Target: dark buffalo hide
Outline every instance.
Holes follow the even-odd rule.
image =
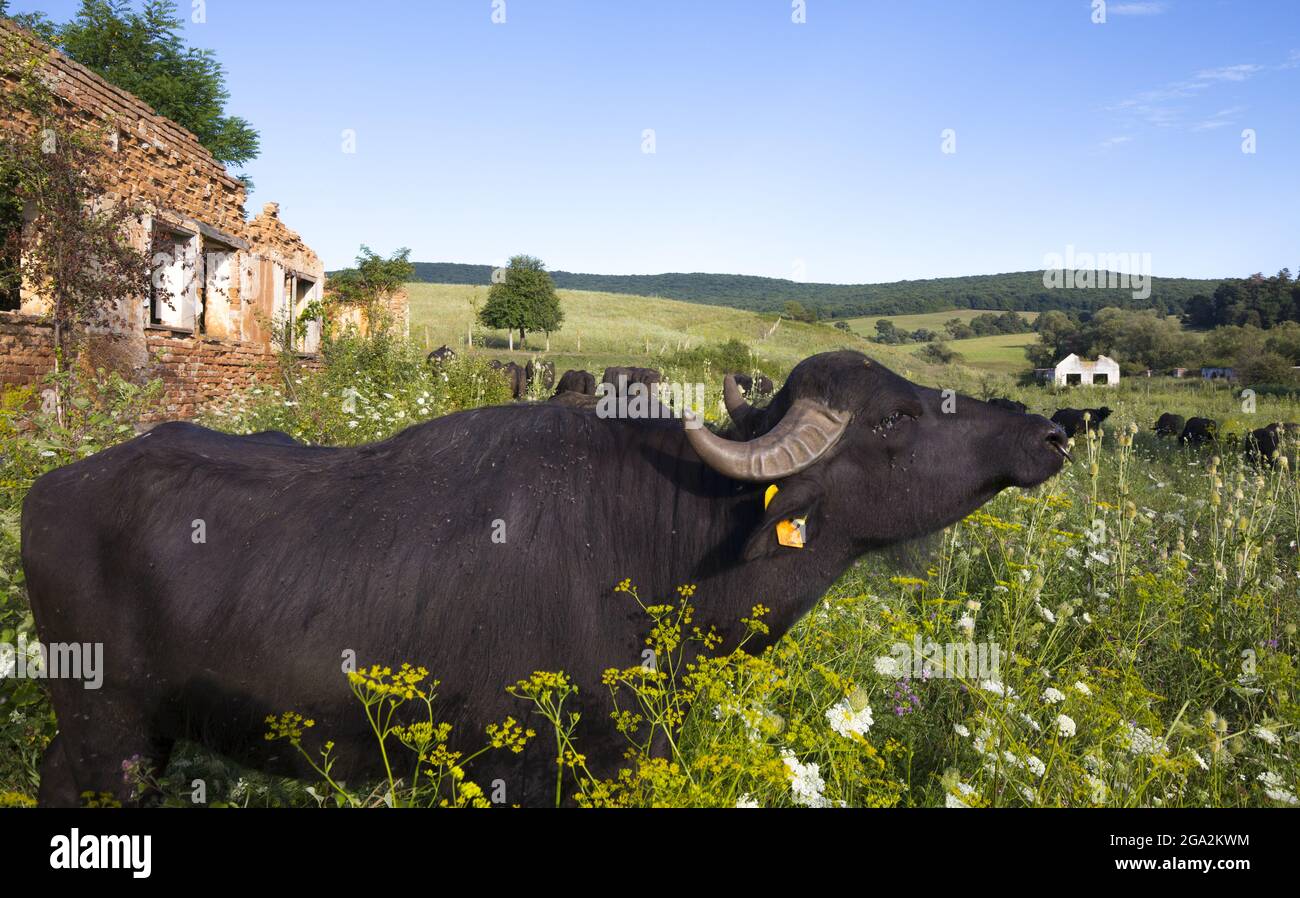
[[[1059,409],[1050,419],[1059,426],[1070,436],[1077,436],[1101,425],[1112,412],[1107,406],[1094,409],[1081,409],[1067,408]]]
[[[594,375],[588,371],[569,369],[561,376],[556,391],[556,395],[567,392],[583,395],[594,396],[596,391],[596,384]]]
[[[1153,429],[1155,433],[1161,436],[1176,436],[1181,433],[1185,425],[1185,420],[1182,416],[1172,413],[1167,412],[1160,415]]]
[[[774,386],[772,381],[766,376],[761,374],[756,377],[742,373],[735,373],[731,375],[747,396],[766,396],[772,393]]]
[[[616,390],[620,390],[620,378],[622,382],[622,389],[629,387],[634,383],[640,383],[652,389],[654,385],[661,382],[661,373],[657,370],[651,368],[612,366],[605,369],[601,382],[613,385]]]
[[[1023,413],[1027,412],[1027,407],[1024,403],[1004,397],[995,397],[987,401],[992,405],[1011,411],[1019,413]]]
[[[1189,445],[1197,445],[1216,441],[1217,437],[1218,425],[1215,420],[1202,417],[1193,417],[1188,419],[1179,438],[1181,443]]]
[[[512,361],[503,364],[499,369],[506,379],[510,387],[512,399],[521,399],[526,396],[528,385],[528,380],[525,368]]]
[[[1293,446],[1300,431],[1300,424],[1276,422],[1250,432],[1244,442],[1244,451],[1248,459],[1272,465],[1276,463],[1276,455],[1284,448],[1284,442]]]
[[[444,345],[429,353],[425,360],[431,364],[442,364],[454,360],[458,354],[453,349],[448,346]]]
[[[530,360],[525,367],[527,384],[539,383],[542,389],[549,390],[555,385],[555,364],[549,361],[539,362]]]
[[[525,704],[504,689],[536,671],[565,671],[580,688],[564,709],[581,715],[573,738],[596,776],[612,776],[628,747],[609,719],[612,706],[601,672],[641,664],[648,621],[636,603],[613,588],[628,577],[647,601],[675,601],[677,586],[695,583],[695,627],[718,629],[724,652],[738,644],[754,603],[768,605],[768,632],[746,646],[758,653],[789,630],[861,554],[927,535],[965,517],[1007,486],[1033,487],[1059,472],[1066,436],[1040,416],[1015,414],[963,396],[949,414],[940,392],[915,385],[854,351],[813,356],[797,366],[771,403],[746,415],[756,438],[747,443],[675,420],[629,420],[559,403],[512,404],[465,411],[421,423],[381,443],[345,448],[310,447],[231,436],[175,422],[42,476],[25,497],[21,553],[36,626],[44,643],[103,643],[105,668],[99,690],[65,677],[47,683],[60,728],[41,765],[40,803],[71,806],[86,791],[137,802],[122,765],[164,768],[176,740],[191,739],[257,770],[318,779],[289,744],[265,739],[267,717],[291,710],[315,721],[302,743],[314,755],[327,738],[335,743],[333,778],[357,784],[384,775],[372,731],[342,672],[343,663],[426,666],[439,680],[436,719],[452,726],[451,749],[471,753],[483,746],[485,726],[514,715],[540,730],[524,752],[490,751],[471,763],[468,776],[488,789],[499,778],[507,803],[544,804],[554,801],[556,744]],[[807,519],[807,547],[781,547],[774,525],[795,516]],[[765,509],[763,492],[774,481],[781,489]]]

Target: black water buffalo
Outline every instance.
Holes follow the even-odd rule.
[[[266,430],[253,433],[245,436],[244,440],[275,445],[302,445],[291,436],[281,431],[273,430]]]
[[[1066,408],[1060,409],[1052,416],[1051,421],[1061,427],[1068,435],[1073,437],[1086,432],[1099,426],[1110,415],[1112,410],[1107,407],[1092,409],[1082,409]]]
[[[511,361],[501,364],[499,369],[509,385],[511,390],[512,399],[521,399],[526,396],[528,387],[528,379],[526,369],[515,362]]]
[[[1176,436],[1181,433],[1185,425],[1185,420],[1182,416],[1167,412],[1160,415],[1153,429],[1156,434],[1162,436]]]
[[[561,376],[556,389],[556,395],[567,392],[583,395],[594,396],[596,392],[596,384],[594,375],[586,370],[569,369]]]
[[[426,361],[431,364],[443,364],[452,361],[457,357],[457,353],[447,345],[444,345],[427,354]]]
[[[1028,408],[1025,404],[1018,401],[1002,397],[995,397],[988,400],[989,404],[1000,408],[1019,413],[1026,413]]]
[[[48,681],[60,729],[42,759],[39,798],[43,805],[72,805],[85,791],[137,802],[122,767],[164,768],[176,739],[192,739],[256,769],[316,779],[290,744],[265,739],[267,716],[292,710],[316,721],[302,741],[313,754],[326,739],[334,741],[334,779],[360,782],[384,773],[372,731],[340,668],[349,657],[364,665],[422,664],[441,680],[434,713],[452,728],[451,750],[477,751],[486,725],[512,715],[540,731],[522,754],[491,750],[469,765],[469,777],[489,788],[499,778],[507,803],[554,802],[556,745],[526,704],[503,690],[536,671],[565,671],[580,688],[563,709],[580,715],[573,738],[595,776],[609,776],[628,745],[609,719],[612,706],[601,672],[642,663],[647,618],[615,585],[629,577],[645,600],[672,601],[680,584],[696,584],[694,627],[717,628],[724,652],[738,643],[755,602],[769,606],[768,632],[746,646],[757,653],[784,634],[862,554],[930,533],[961,519],[1008,486],[1033,487],[1058,473],[1065,456],[1065,433],[1039,416],[1014,414],[962,396],[950,414],[939,391],[915,385],[855,351],[837,351],[803,360],[767,407],[735,410],[754,438],[736,441],[687,419],[624,419],[552,402],[493,406],[437,417],[377,444],[342,448],[263,444],[175,422],[40,477],[26,496],[22,520],[22,556],[36,627],[44,643],[101,642],[104,650],[100,689],[66,677]],[[775,524],[798,516],[807,519],[804,549],[779,545]],[[764,493],[772,482],[781,488],[765,509]],[[205,541],[192,537],[203,520]]]
[[[766,376],[761,374],[756,377],[743,373],[735,373],[728,376],[733,377],[746,396],[763,396],[770,395],[774,388],[773,382]]]
[[[1179,439],[1182,444],[1189,445],[1199,445],[1217,440],[1218,432],[1218,425],[1215,420],[1202,417],[1192,417],[1187,420]]]
[[[653,389],[654,385],[661,382],[661,373],[656,369],[640,367],[611,366],[605,369],[601,382],[613,385],[616,389],[620,387],[620,377],[622,381],[622,388],[626,389],[634,383],[640,383]]]
[[[1244,440],[1244,449],[1247,459],[1270,464],[1275,463],[1276,457],[1283,445],[1284,439],[1293,445],[1300,430],[1300,424],[1275,422],[1251,432]]]
[[[542,389],[549,390],[555,385],[555,366],[553,362],[545,361],[540,362],[531,360],[525,366],[526,380],[529,386],[538,383]]]

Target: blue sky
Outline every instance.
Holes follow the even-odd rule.
[[[1209,277],[1300,267],[1300,2],[1289,0],[1171,0],[1108,2],[1105,24],[1093,24],[1092,0],[891,0],[806,0],[806,23],[793,23],[791,0],[505,0],[505,24],[493,24],[494,0],[206,0],[206,22],[187,25],[190,43],[215,49],[228,70],[232,112],[248,118],[262,133],[263,155],[246,168],[256,183],[249,211],[271,199],[332,268],[348,264],[362,242],[382,252],[409,245],[414,260],[498,263],[518,251],[538,255],[554,269],[603,273],[726,272],[833,282],[866,282],[1036,269],[1050,252],[1149,253],[1155,275]],[[14,1],[12,11],[42,10],[61,21],[78,3]],[[1256,153],[1242,153],[1244,129],[1255,131]],[[343,152],[345,128],[355,131],[355,153]],[[946,129],[955,132],[955,153],[942,152]],[[654,153],[643,152],[645,130],[654,130]]]

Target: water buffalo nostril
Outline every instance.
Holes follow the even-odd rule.
[[[1049,446],[1068,461],[1071,457],[1068,451],[1068,437],[1058,426],[1048,431],[1045,437],[1045,440]]]

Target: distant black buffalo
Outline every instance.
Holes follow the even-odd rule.
[[[1179,438],[1180,442],[1186,445],[1199,445],[1217,440],[1218,430],[1218,425],[1215,420],[1202,417],[1193,417],[1188,419]]]
[[[457,357],[457,353],[450,346],[444,345],[427,354],[426,361],[431,364],[443,364],[452,361]]]
[[[770,395],[774,388],[773,382],[767,376],[759,374],[756,378],[744,373],[735,373],[731,375],[745,395],[762,396]]]
[[[536,361],[530,360],[525,367],[526,381],[531,387],[535,382],[544,390],[550,390],[555,384],[555,366],[553,362],[547,361]]]
[[[525,368],[512,361],[501,364],[499,371],[505,376],[510,387],[512,399],[522,399],[527,395],[528,380]]]
[[[567,392],[583,395],[594,396],[596,392],[596,384],[594,375],[588,371],[569,369],[561,376],[556,389],[556,395]]]
[[[1052,416],[1051,421],[1057,424],[1070,436],[1076,436],[1099,426],[1113,411],[1107,407],[1093,409],[1080,409],[1068,408],[1060,409]]]
[[[1155,433],[1161,436],[1176,436],[1181,433],[1185,425],[1185,420],[1182,416],[1167,412],[1160,415],[1153,429]]]
[[[98,643],[105,647],[100,687],[91,691],[69,676],[47,681],[60,730],[41,761],[40,803],[72,806],[86,792],[139,802],[124,763],[149,775],[165,768],[176,740],[192,739],[243,764],[276,774],[320,778],[288,743],[264,739],[266,717],[292,710],[315,722],[302,744],[313,756],[327,739],[333,742],[333,779],[356,783],[385,775],[373,732],[340,666],[421,664],[441,681],[433,713],[452,727],[448,750],[475,752],[488,724],[530,713],[504,689],[536,671],[564,671],[579,688],[562,710],[594,776],[611,776],[622,760],[627,740],[610,721],[613,705],[601,672],[641,664],[648,621],[632,599],[613,588],[626,577],[645,601],[675,601],[677,586],[696,584],[694,627],[719,633],[723,653],[738,645],[755,602],[772,609],[746,650],[759,653],[787,632],[859,556],[958,522],[1007,486],[1034,487],[1060,471],[1066,449],[1064,432],[1039,416],[1014,414],[962,396],[951,413],[939,391],[917,386],[852,350],[814,356],[800,363],[768,406],[742,413],[754,438],[743,442],[683,420],[613,418],[559,403],[510,404],[465,411],[424,422],[378,444],[337,448],[272,445],[175,422],[40,477],[25,497],[21,553],[36,627],[43,644]],[[541,732],[521,753],[490,751],[469,765],[469,777],[487,787],[499,779],[506,803],[551,803],[555,796],[555,743]],[[779,545],[776,524],[806,518],[805,548]],[[764,493],[775,482],[781,489],[765,509]]]
[[[995,397],[988,400],[991,405],[1011,411],[1023,414],[1027,412],[1027,407],[1024,403],[1004,397]]]
[[[1244,442],[1244,449],[1247,459],[1269,464],[1275,463],[1276,457],[1283,446],[1284,435],[1293,446],[1297,435],[1300,435],[1300,425],[1293,423],[1284,423],[1276,422],[1250,432]]]
[[[661,373],[654,368],[612,366],[605,369],[601,382],[613,385],[617,390],[625,389],[635,383],[640,383],[653,389],[654,385],[661,382]]]

